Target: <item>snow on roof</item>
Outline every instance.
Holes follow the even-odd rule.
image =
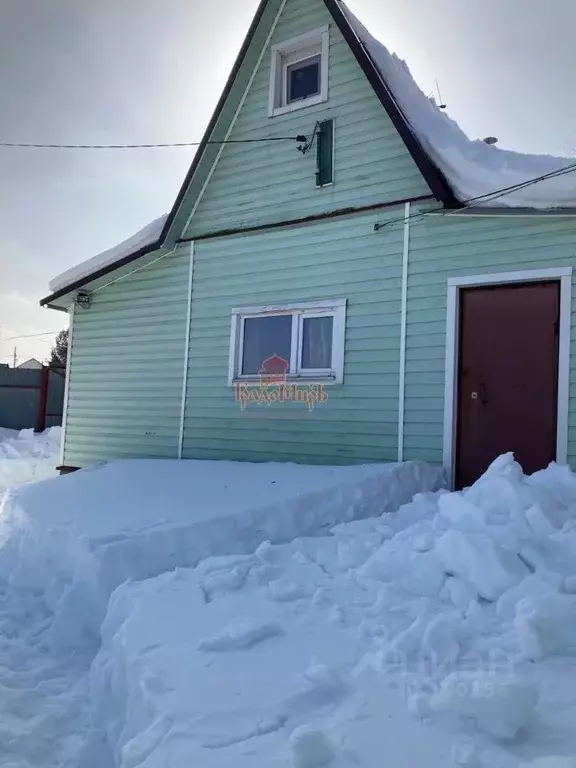
[[[576,164],[576,158],[558,157],[546,155],[530,155],[502,149],[479,140],[470,140],[456,122],[437,106],[433,98],[426,97],[414,80],[406,63],[375,39],[341,0],[341,7],[352,28],[364,46],[405,118],[407,123],[432,161],[443,173],[460,202],[474,202],[474,206],[497,207],[503,206],[543,209],[576,207],[576,172],[545,180],[501,196],[492,196],[482,200],[477,199]],[[60,291],[75,282],[89,277],[97,270],[111,265],[158,240],[168,216],[166,214],[152,222],[124,242],[75,266],[54,278],[48,285],[52,292]]]
[[[57,276],[48,284],[51,292],[59,291],[76,282],[88,277],[96,271],[100,269],[111,265],[134,253],[142,248],[155,243],[159,238],[167,218],[168,214],[164,214],[150,223],[126,240],[110,249],[82,262]]]
[[[382,76],[413,132],[432,161],[444,174],[458,199],[463,203],[576,164],[576,158],[557,157],[546,155],[530,155],[502,149],[487,144],[481,140],[470,140],[455,121],[437,107],[434,99],[426,97],[415,82],[406,63],[396,55],[390,53],[384,45],[375,39],[345,5],[341,3],[343,12]],[[479,200],[473,204],[487,207],[519,207],[549,209],[576,206],[576,172],[544,181],[495,199]]]

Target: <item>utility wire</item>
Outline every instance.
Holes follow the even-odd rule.
[[[106,150],[145,149],[146,148],[173,148],[196,147],[201,146],[202,142],[159,143],[137,144],[59,144],[37,143],[11,142],[0,142],[0,147],[17,148],[60,149],[83,149]],[[203,143],[207,145],[246,144],[269,142],[290,141],[305,143],[307,141],[306,136],[301,136],[283,137],[274,137],[253,139],[217,141],[211,140]]]
[[[4,342],[8,341],[24,339],[42,337],[40,336],[56,335],[60,332],[61,328],[60,330],[49,332],[44,332],[35,334],[23,335],[8,337],[4,337],[0,336],[0,342]]]
[[[576,162],[565,167],[511,186],[503,188],[471,198],[461,201],[462,206],[467,206],[471,203],[483,201],[484,202],[490,202],[515,192],[529,187],[546,180],[559,177],[576,171]],[[399,217],[376,225],[378,231],[391,225],[424,217],[432,213],[441,212],[447,212],[443,206],[437,208],[412,214],[408,217]]]

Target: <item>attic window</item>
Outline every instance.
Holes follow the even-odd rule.
[[[295,110],[328,101],[329,26],[322,28],[274,46],[272,50],[271,75],[269,101],[269,116],[281,115]]]
[[[319,54],[286,66],[286,101],[291,104],[319,95],[321,87],[320,81],[321,69],[321,55]]]

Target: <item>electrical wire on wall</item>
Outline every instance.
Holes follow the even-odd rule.
[[[249,144],[272,142],[297,142],[304,145],[308,143],[307,137],[302,135],[287,137],[265,137],[254,139],[212,140],[201,142],[158,143],[136,144],[68,144],[46,143],[8,142],[0,141],[0,147],[13,148],[54,149],[89,150],[117,150],[140,149],[186,148],[210,145]]]
[[[527,180],[511,186],[495,190],[491,192],[461,201],[462,207],[468,207],[471,203],[480,202],[491,202],[514,192],[521,190],[550,179],[559,177],[576,171],[576,162],[557,170]],[[374,224],[374,228],[376,232],[397,223],[402,223],[427,216],[432,213],[442,212],[446,212],[445,208],[442,207],[415,213],[406,218],[400,217],[386,222]],[[457,213],[459,209],[454,209],[454,213]]]

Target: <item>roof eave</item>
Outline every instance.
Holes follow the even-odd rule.
[[[269,0],[261,0],[249,29],[217,105],[214,111],[194,158],[163,228],[160,239],[164,240],[168,237],[185,197],[203,157],[208,143],[214,131],[247,54],[253,38],[259,25]]]
[[[435,197],[448,208],[457,208],[461,207],[444,175],[431,160],[412,131],[408,122],[396,102],[383,78],[368,52],[356,34],[336,0],[324,0],[325,5],[348,44],[403,141]],[[205,153],[206,148],[232,89],[269,1],[261,0],[244,42],[188,172],[157,241],[128,255],[119,261],[97,270],[40,300],[40,306],[67,311],[62,305],[55,304],[59,299],[84,287],[90,283],[125,266],[151,252],[162,248],[168,240],[176,218]]]
[[[450,208],[461,206],[441,170],[433,163],[414,134],[392,95],[374,62],[352,27],[336,0],[323,0],[327,8],[351,49],[379,99],[435,197]],[[269,0],[261,1],[231,73],[195,156],[162,231],[161,239],[167,239],[186,195],[204,155],[207,145],[216,127],[221,114],[235,82],[261,20]]]
[[[141,258],[147,254],[161,249],[163,245],[164,241],[161,235],[160,239],[137,250],[117,261],[100,268],[82,278],[80,278],[46,297],[40,300],[40,306],[67,311],[62,305],[54,305],[59,299],[69,294],[72,294],[89,284],[128,265]]]
[[[406,118],[397,103],[383,77],[368,51],[358,36],[342,10],[337,0],[324,0],[325,4],[353,53],[410,154],[435,197],[449,207],[458,207],[460,204],[442,171],[432,161],[413,132]]]

